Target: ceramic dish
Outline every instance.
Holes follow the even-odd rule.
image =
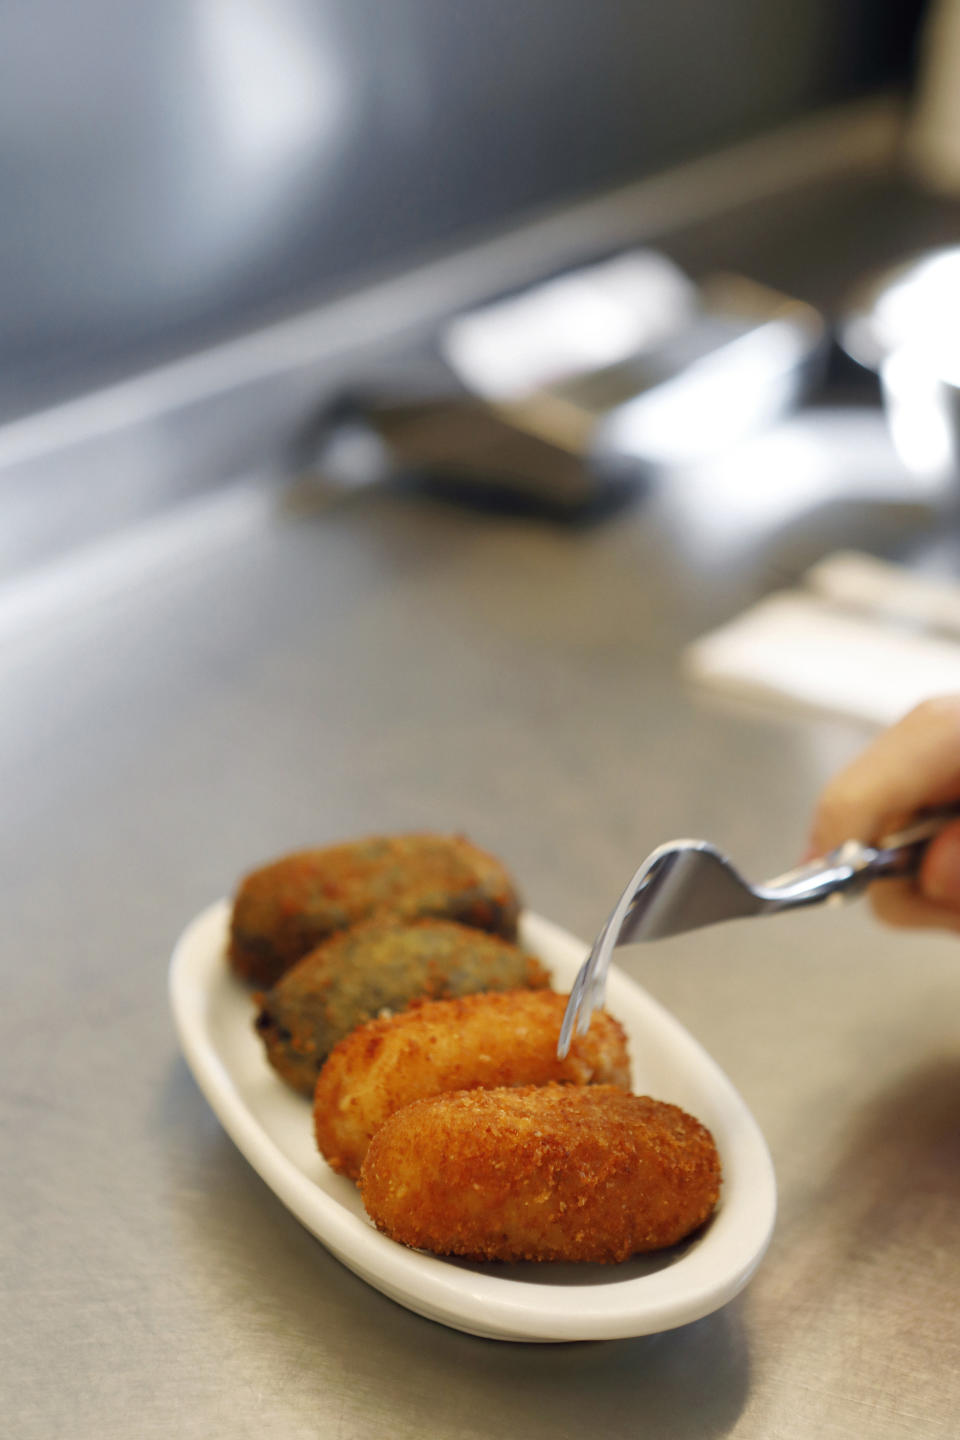
[[[430,1319],[478,1336],[517,1341],[599,1340],[655,1333],[699,1319],[724,1305],[749,1281],[767,1248],[775,1216],[775,1182],[768,1150],[755,1120],[725,1075],[677,1021],[620,971],[610,969],[606,1005],[627,1030],[634,1063],[634,1090],[681,1105],[712,1129],[722,1159],[724,1179],[719,1206],[708,1224],[684,1245],[617,1265],[483,1264],[444,1259],[406,1248],[379,1233],[367,1218],[355,1186],[330,1170],[315,1148],[309,1103],[284,1085],[269,1066],[253,1027],[250,994],[228,969],[223,956],[230,908],[220,901],[190,923],[176,945],[170,968],[170,998],[184,1056],[208,1102],[247,1160],[301,1222],[350,1269],[393,1300]],[[584,944],[545,919],[526,912],[521,923],[521,941],[552,969],[555,989],[568,989],[585,954]]]

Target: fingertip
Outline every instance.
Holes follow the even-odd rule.
[[[928,898],[936,903],[953,907],[960,911],[960,820],[948,825],[929,842],[921,865],[918,880],[920,890]]]
[[[873,884],[868,893],[868,899],[874,915],[882,924],[896,928],[906,928],[922,923],[918,915],[918,907],[925,912],[929,902],[920,900],[912,881],[890,880]]]
[[[879,881],[872,886],[868,894],[869,901],[875,917],[886,926],[898,929],[936,929],[960,932],[960,909],[952,909],[927,898],[919,892],[912,881]]]
[[[859,795],[855,794],[847,774],[845,773],[833,780],[824,792],[815,813],[810,833],[809,858],[826,854],[853,838],[867,842],[871,837],[871,820],[870,811]]]

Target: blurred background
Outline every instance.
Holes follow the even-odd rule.
[[[47,1],[6,7],[0,21],[0,188],[0,579],[12,585],[238,480],[321,506],[378,486],[579,526],[641,504],[664,512],[701,581],[720,568],[729,577],[771,532],[797,541],[766,561],[766,575],[791,580],[839,547],[900,561],[951,527],[959,454],[960,368],[951,349],[960,311],[960,3],[817,1],[798,6],[559,0],[468,7],[429,0],[176,0],[160,8],[97,0],[82,10]],[[816,583],[865,605],[877,599],[846,571]],[[809,535],[797,523],[840,508],[845,520]],[[950,569],[949,551],[926,545],[924,567]]]
[[[675,416],[727,408],[712,384],[621,425],[622,405],[802,301],[818,313],[792,311],[789,355],[751,360],[763,396],[756,415],[726,427],[738,436],[803,398],[843,352],[836,339],[858,282],[956,235],[959,122],[953,97],[960,54],[956,6],[911,0],[819,0],[789,8],[736,0],[718,9],[698,1],[535,0],[470,7],[431,0],[175,0],[161,8],[97,0],[79,11],[56,0],[6,7],[0,21],[0,315],[0,576],[13,574],[239,473],[263,467],[340,477],[343,432],[378,444],[346,448],[349,483],[401,469],[567,511],[607,500],[612,470],[629,488],[665,461],[689,460],[650,436],[687,429]],[[561,272],[652,243],[675,267],[632,276],[600,305],[631,317],[626,338],[588,339],[602,321],[561,294],[550,319],[525,313],[492,334],[445,335],[451,316]],[[559,368],[533,358],[505,390],[490,373],[518,343],[550,355],[558,330],[589,337]],[[842,379],[878,401],[880,359],[859,354]],[[607,385],[544,398],[544,382],[576,380],[628,360]],[[537,401],[523,416],[461,402],[526,399]],[[738,287],[694,291],[717,272],[736,274]],[[473,364],[477,343],[488,348],[484,375]]]
[[[0,315],[0,578],[12,583],[244,476],[325,502],[364,487],[401,484],[466,505],[524,510],[545,520],[584,523],[652,493],[671,506],[697,567],[708,570],[729,543],[832,505],[853,503],[861,520],[811,542],[773,570],[794,573],[838,544],[884,548],[912,505],[935,531],[951,510],[958,459],[960,372],[948,350],[960,308],[960,265],[952,249],[960,223],[960,5],[950,0],[811,0],[802,6],[561,0],[490,1],[480,9],[432,0],[177,0],[160,7],[96,0],[82,9],[47,0],[0,15]]]
[[[957,1434],[956,940],[880,931],[866,904],[699,932],[625,953],[624,964],[727,1070],[768,1136],[782,1191],[777,1246],[742,1304],[673,1334],[606,1347],[492,1347],[412,1317],[347,1274],[276,1205],[220,1132],[179,1056],[162,989],[168,954],[187,919],[271,856],[368,834],[463,830],[512,869],[528,906],[588,939],[646,853],[677,834],[711,839],[755,881],[798,862],[817,793],[872,732],[930,693],[960,689],[960,0],[8,0],[0,6],[0,601],[0,908],[7,945],[0,1120],[17,1139],[5,1215],[18,1438],[145,1434],[439,1437],[604,1434],[674,1437]]]
[[[816,0],[792,8],[735,0],[717,9],[698,0],[599,0],[588,7],[577,0],[488,0],[481,8],[432,0],[175,0],[162,6],[95,0],[79,9],[60,0],[5,6],[0,22],[0,167],[4,220],[0,240],[0,415],[7,418],[184,354],[450,251],[470,239],[849,99],[911,82],[923,5],[917,0]]]

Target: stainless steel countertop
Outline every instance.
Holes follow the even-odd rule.
[[[0,728],[5,819],[2,866],[4,990],[0,1115],[8,1142],[3,1193],[5,1431],[21,1440],[193,1437],[574,1437],[954,1437],[960,1408],[960,952],[955,939],[881,931],[863,907],[736,924],[628,953],[626,967],[702,1041],[738,1085],[766,1134],[779,1176],[780,1214],[772,1248],[747,1292],[715,1316],[657,1338],[533,1347],[473,1339],[412,1315],[355,1279],[290,1217],[221,1132],[179,1055],[164,995],[168,952],[185,921],[254,863],[300,844],[407,827],[461,827],[511,864],[532,907],[588,937],[645,851],[673,834],[707,835],[756,876],[788,866],[802,850],[808,810],[822,780],[864,740],[856,725],[712,706],[683,691],[675,665],[681,643],[837,542],[896,548],[908,522],[896,507],[830,509],[745,550],[706,547],[694,564],[688,524],[656,493],[608,523],[581,530],[462,510],[408,495],[365,492],[329,510],[275,506],[254,487],[198,503],[91,594],[84,579],[3,644]],[[910,511],[916,541],[928,522]]]

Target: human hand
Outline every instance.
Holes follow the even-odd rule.
[[[885,732],[827,785],[818,802],[811,833],[811,853],[824,854],[851,838],[871,844],[908,823],[920,810],[960,801],[960,694],[926,701]],[[951,822],[929,843],[918,876],[909,880],[885,880],[872,886],[868,895],[878,917],[887,924],[903,927],[944,928],[960,932],[960,822]]]

